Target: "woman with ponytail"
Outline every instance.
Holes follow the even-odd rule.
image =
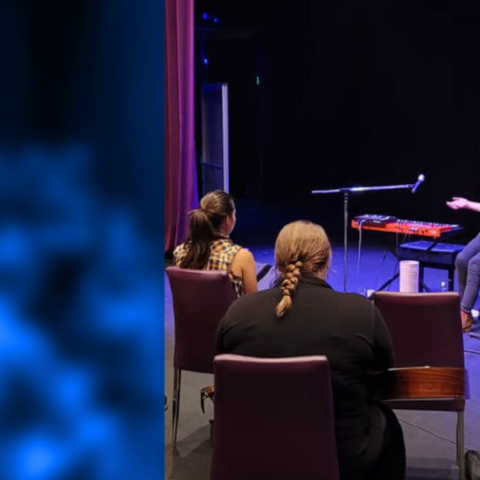
[[[189,213],[189,229],[186,241],[174,250],[175,265],[184,268],[197,269],[220,270],[228,271],[238,297],[244,294],[258,291],[254,258],[251,252],[234,243],[229,237],[236,223],[236,216],[235,205],[231,196],[226,192],[218,190],[206,194],[201,200],[199,208]]]
[[[332,254],[328,238],[322,227],[307,221],[298,221],[286,225],[278,235],[275,246],[275,261],[280,277],[277,287],[240,298],[231,305],[220,325],[217,335],[217,353],[229,353],[255,357],[276,358],[317,355],[324,355],[328,358],[331,370],[334,403],[338,459],[342,480],[403,480],[405,475],[405,450],[401,428],[393,412],[371,399],[369,373],[386,370],[393,365],[393,354],[389,332],[379,310],[368,300],[360,295],[335,292],[326,281]]]

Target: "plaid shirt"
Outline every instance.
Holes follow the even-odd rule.
[[[244,293],[243,288],[243,282],[242,278],[235,275],[231,270],[231,264],[234,257],[242,247],[233,243],[229,238],[222,238],[212,242],[210,246],[211,251],[209,259],[205,268],[207,270],[217,270],[228,271],[231,280],[233,284],[238,297]],[[175,265],[178,265],[185,256],[187,252],[187,246],[183,243],[176,247],[173,254],[174,255]]]

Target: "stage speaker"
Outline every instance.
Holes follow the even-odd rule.
[[[203,195],[212,190],[223,190],[229,193],[229,139],[228,124],[228,86],[224,83],[216,84],[204,84],[201,88],[201,120],[202,142],[201,164],[202,194]]]

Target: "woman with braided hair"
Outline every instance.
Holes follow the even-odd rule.
[[[275,246],[275,263],[281,276],[277,287],[240,298],[233,303],[222,320],[217,333],[217,353],[229,353],[255,357],[276,358],[317,355],[324,355],[328,358],[331,370],[335,415],[337,450],[342,480],[403,480],[405,475],[405,450],[401,428],[393,412],[372,400],[369,373],[389,369],[393,364],[393,354],[389,332],[379,310],[367,299],[359,295],[334,291],[326,281],[332,255],[329,240],[322,227],[307,221],[298,221],[286,225],[278,235]]]
[[[258,290],[254,257],[250,251],[235,244],[229,237],[236,223],[236,216],[235,205],[231,196],[223,191],[217,190],[206,194],[201,200],[199,208],[189,212],[189,229],[186,241],[175,248],[174,253],[175,265],[182,268],[216,270],[228,271],[231,280],[238,296]]]

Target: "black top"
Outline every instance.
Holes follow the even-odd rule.
[[[379,311],[370,301],[359,295],[336,292],[324,281],[315,277],[302,277],[294,293],[292,309],[279,319],[275,313],[276,306],[281,299],[280,289],[276,288],[242,296],[231,305],[220,325],[217,334],[217,352],[271,358],[317,355],[326,355],[329,361],[332,375],[337,440],[339,457],[349,457],[357,455],[365,449],[370,428],[370,408],[368,372],[382,370],[392,367],[393,357],[390,335]]]

